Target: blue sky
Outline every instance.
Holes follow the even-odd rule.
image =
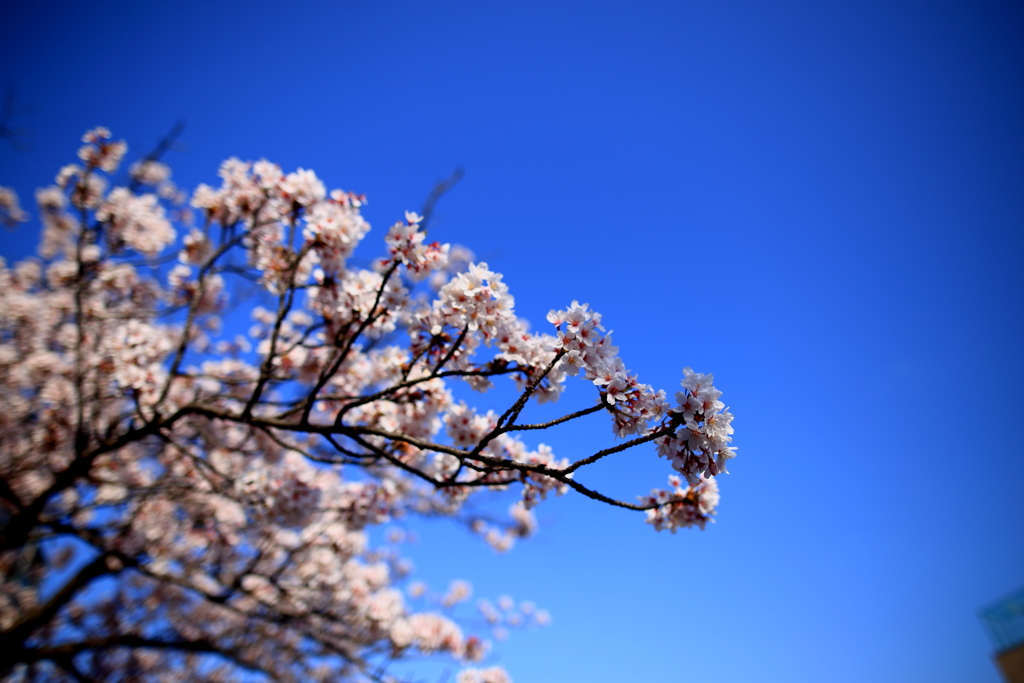
[[[182,117],[186,150],[168,158],[183,187],[214,181],[218,162],[232,155],[315,169],[328,185],[367,193],[372,247],[405,209],[417,209],[433,183],[463,165],[466,179],[439,205],[432,237],[469,246],[507,279],[521,314],[540,326],[547,311],[579,298],[603,313],[628,366],[653,386],[675,391],[684,365],[712,373],[733,411],[740,456],[723,482],[719,521],[705,531],[657,535],[636,516],[569,495],[539,507],[542,533],[503,557],[441,523],[426,525],[411,552],[421,577],[441,590],[450,578],[470,578],[478,595],[533,599],[555,615],[551,628],[516,634],[498,650],[518,683],[557,681],[997,682],[977,610],[1024,584],[1024,448],[1019,437],[1024,338],[1024,15],[1018,4],[989,2],[447,3],[10,3],[3,11],[0,81],[15,85],[22,110],[12,122],[32,132],[27,151],[0,144],[0,184],[14,186],[25,201],[73,156],[82,131],[103,124],[141,153]],[[663,484],[669,469],[651,450],[624,454],[589,475],[587,481],[628,498]],[[582,455],[611,443],[610,425],[596,421],[542,437],[562,456]],[[29,253],[33,228],[1,235],[6,258]],[[593,400],[581,383],[566,405]]]

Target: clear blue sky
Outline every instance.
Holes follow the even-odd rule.
[[[685,364],[714,375],[734,413],[739,453],[723,483],[719,520],[705,531],[657,535],[636,516],[569,496],[540,507],[541,534],[500,558],[462,532],[432,523],[412,550],[420,576],[441,589],[449,578],[471,578],[478,596],[530,597],[555,615],[551,628],[517,634],[499,650],[517,683],[587,681],[996,683],[977,609],[1024,584],[1024,399],[1024,11],[1016,2],[613,3],[591,2],[443,3],[7,3],[1,13],[0,81],[15,84],[22,112],[12,122],[33,132],[27,152],[0,143],[0,184],[15,186],[25,201],[72,157],[82,130],[103,124],[142,152],[183,116],[187,151],[169,157],[183,187],[214,181],[219,160],[234,155],[315,169],[328,185],[367,193],[372,246],[405,209],[417,209],[432,184],[461,164],[466,180],[439,206],[433,237],[467,245],[507,277],[520,313],[540,326],[547,311],[579,298],[603,313],[628,366],[651,384],[674,392]],[[662,484],[669,468],[650,451],[627,453],[586,479],[628,497]],[[609,424],[597,421],[543,438],[565,456],[585,454],[611,442]],[[31,229],[0,235],[7,257],[26,254]]]

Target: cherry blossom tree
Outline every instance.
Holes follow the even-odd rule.
[[[656,530],[706,525],[719,501],[716,480],[733,454],[731,419],[710,376],[686,370],[674,403],[626,370],[597,313],[576,302],[548,314],[549,330],[529,332],[502,277],[463,248],[426,240],[426,218],[411,211],[386,231],[384,254],[369,267],[357,267],[353,251],[371,228],[360,214],[363,196],[326,187],[310,169],[286,174],[273,162],[229,160],[220,165],[220,187],[201,185],[188,196],[170,180],[170,169],[154,154],[132,164],[123,186],[110,187],[127,148],[101,127],[85,134],[78,159],[35,195],[42,229],[38,258],[0,266],[0,675],[6,680],[395,681],[394,663],[426,656],[453,659],[459,683],[497,683],[511,678],[491,661],[485,635],[467,635],[456,607],[472,592],[461,580],[432,600],[399,554],[400,528],[374,547],[372,529],[404,516],[444,516],[463,523],[500,551],[535,531],[534,507],[549,495],[572,491],[603,503],[643,513]],[[668,486],[632,501],[617,500],[580,481],[586,466],[650,442],[675,470]],[[610,446],[572,459],[559,458],[533,435],[597,413],[611,420]],[[572,377],[594,394],[594,405],[539,424],[520,419],[528,403],[556,402]],[[478,603],[483,623],[499,626],[548,618],[541,609],[503,599]],[[514,381],[516,398],[501,412],[480,410],[454,396],[486,391],[497,381]],[[474,514],[469,501],[487,490],[509,490],[514,501],[505,517]],[[13,191],[0,187],[0,221],[11,225],[28,220]],[[246,287],[263,289],[269,305],[247,311],[237,295]],[[232,323],[224,317],[251,315],[251,329]]]

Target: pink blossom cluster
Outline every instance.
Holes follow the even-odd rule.
[[[109,372],[109,379],[116,387],[144,391],[159,385],[166,377],[166,370],[162,362],[173,347],[173,343],[160,328],[136,319],[132,319],[119,324],[112,324],[108,334],[104,335],[97,356]]]
[[[668,529],[674,534],[677,529],[698,526],[702,530],[714,514],[719,501],[718,485],[714,478],[703,480],[683,488],[680,478],[673,475],[668,478],[672,491],[653,489],[649,496],[639,498],[653,507],[647,510],[647,523],[652,524],[657,531]]]
[[[12,188],[0,186],[0,222],[8,227],[14,227],[19,223],[28,221],[28,215],[20,206],[19,198]]]
[[[508,637],[508,629],[518,627],[528,623],[540,626],[546,626],[550,624],[551,618],[549,613],[543,609],[539,609],[531,600],[523,601],[517,604],[510,595],[502,595],[494,602],[487,599],[482,599],[477,602],[477,608],[483,618],[492,628],[496,639],[503,640]]]
[[[505,670],[500,667],[490,667],[485,669],[471,668],[465,669],[458,674],[457,679],[457,683],[512,683],[512,679]]]
[[[424,218],[414,212],[406,212],[404,222],[395,223],[387,233],[385,240],[388,256],[378,264],[378,269],[383,271],[393,265],[404,264],[409,275],[413,280],[420,281],[432,271],[441,270],[446,267],[450,245],[442,245],[436,242],[424,244],[425,233],[419,227]]]
[[[289,214],[291,206],[281,186],[285,179],[280,167],[265,160],[254,163],[243,162],[235,157],[222,162],[219,173],[223,183],[219,189],[201,183],[192,194],[191,205],[204,211],[206,220],[224,225],[232,225],[242,221],[252,221],[253,227],[260,227],[261,221],[275,221]]]
[[[171,169],[167,164],[151,159],[146,159],[133,163],[130,167],[129,172],[132,178],[141,184],[155,187],[168,182],[171,176]]]
[[[163,207],[159,205],[157,195],[134,196],[127,188],[119,187],[111,191],[96,212],[97,219],[107,225],[106,235],[112,251],[117,251],[123,245],[147,256],[155,256],[175,240],[175,231],[165,216]]]
[[[645,436],[651,432],[653,424],[666,415],[667,407],[664,391],[655,391],[648,385],[640,383],[634,375],[628,372],[618,355],[618,347],[612,346],[610,334],[602,334],[601,315],[589,309],[588,305],[573,301],[569,310],[548,312],[547,320],[557,327],[559,346],[563,353],[562,362],[568,375],[576,376],[580,371],[600,389],[602,401],[607,404],[613,417],[615,434],[620,437],[634,435]]]
[[[526,324],[517,317],[514,311],[514,302],[501,275],[490,270],[486,263],[469,263],[465,272],[455,273],[439,290],[431,308],[414,316],[409,332],[412,342],[411,351],[431,364],[443,360],[453,369],[471,371],[462,378],[476,390],[485,391],[493,385],[488,376],[472,373],[473,355],[482,346],[497,347],[494,362],[506,366],[514,364],[513,378],[521,390],[533,384],[533,395],[539,402],[556,401],[560,394],[566,377],[562,367],[548,367],[555,359],[555,339],[552,335],[528,333]]]
[[[98,127],[86,132],[82,138],[83,145],[78,152],[78,156],[85,164],[88,169],[98,168],[108,173],[115,171],[118,167],[122,158],[127,151],[127,144],[123,141],[110,141],[111,134],[108,128]]]
[[[733,417],[720,400],[722,393],[713,386],[713,375],[694,372],[686,366],[681,384],[685,390],[676,394],[678,405],[672,411],[675,421],[682,422],[682,426],[673,434],[660,437],[656,440],[659,455],[670,460],[674,469],[683,474],[693,486],[702,475],[706,478],[727,472],[726,463],[735,456],[735,447],[729,446],[734,429],[731,425]]]
[[[109,184],[106,178],[95,169],[90,167],[83,168],[76,164],[69,164],[62,167],[55,178],[56,185],[62,190],[68,190],[68,202],[77,209],[95,209],[101,200]]]
[[[537,521],[535,516],[528,506],[529,501],[521,500],[510,506],[508,512],[511,524],[499,525],[487,522],[481,519],[475,519],[470,527],[473,532],[483,538],[486,543],[499,553],[509,552],[517,540],[532,536],[537,531]],[[561,489],[558,493],[563,493],[566,489]]]
[[[67,210],[68,200],[62,188],[58,186],[37,189],[35,196],[43,228],[38,253],[45,259],[51,259],[59,253],[70,259],[74,257],[76,247],[75,240],[77,222],[74,216]]]
[[[318,263],[324,274],[320,278],[321,282],[327,278],[337,278],[345,269],[345,262],[351,255],[370,227],[360,214],[359,209],[365,201],[363,197],[336,190],[331,193],[331,201],[320,202],[314,205],[304,217],[306,226],[303,234],[306,240],[318,257]]]

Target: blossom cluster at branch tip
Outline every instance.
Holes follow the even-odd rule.
[[[684,488],[679,477],[673,475],[669,477],[670,491],[653,489],[648,497],[640,496],[641,502],[655,506],[647,510],[647,523],[653,525],[657,531],[668,530],[674,534],[677,529],[697,526],[702,529],[711,520],[720,499],[717,482],[714,478],[703,480]]]
[[[28,221],[28,215],[20,206],[18,196],[12,188],[4,187],[0,186],[0,222],[8,227],[14,227],[19,223]]]
[[[122,158],[127,151],[127,144],[123,141],[110,141],[111,133],[106,127],[98,127],[86,132],[82,138],[83,145],[78,152],[78,156],[86,165],[87,170],[97,168],[108,173],[114,172],[118,167]]]
[[[442,270],[447,266],[450,244],[424,243],[425,235],[421,228],[423,217],[415,213],[406,211],[404,222],[395,223],[389,230],[385,240],[388,256],[378,263],[378,270],[385,270],[393,265],[404,264],[409,275],[414,281],[422,280],[432,271]]]
[[[659,455],[670,460],[672,467],[685,476],[692,486],[702,477],[709,478],[721,473],[727,473],[726,463],[735,456],[736,447],[730,446],[734,430],[731,424],[733,416],[719,399],[723,393],[713,386],[713,375],[694,372],[687,366],[683,369],[684,377],[681,383],[684,391],[676,393],[677,406],[672,409],[673,422],[683,423],[673,434],[660,437],[656,440]]]

